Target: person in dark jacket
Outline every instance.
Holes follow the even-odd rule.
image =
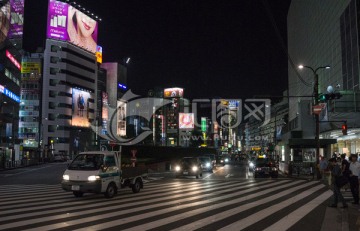
[[[332,207],[336,208],[339,200],[342,202],[343,206],[342,208],[347,208],[348,206],[340,190],[341,187],[338,186],[337,183],[336,184],[338,178],[342,176],[342,171],[341,167],[337,164],[337,162],[335,158],[333,158],[329,159],[329,161],[330,166],[329,167],[331,171],[332,177],[331,184],[332,182],[333,194],[333,203],[328,207]]]

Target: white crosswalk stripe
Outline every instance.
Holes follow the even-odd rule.
[[[140,193],[134,194],[128,189],[120,190],[119,195],[111,199],[107,199],[100,195],[86,194],[81,198],[76,198],[70,193],[62,191],[60,185],[0,185],[0,230],[195,230],[199,229],[206,230],[255,230],[267,228],[269,230],[284,230],[292,227],[313,210],[321,206],[333,194],[327,187],[316,181],[310,181],[279,179],[258,181],[249,180],[227,181],[195,180],[157,180],[146,184],[144,189]]]

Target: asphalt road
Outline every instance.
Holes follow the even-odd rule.
[[[62,162],[58,163],[51,163],[47,164],[15,169],[12,170],[0,171],[0,185],[13,184],[59,184],[62,179],[62,175],[66,168],[68,164],[67,162]],[[226,164],[224,167],[219,165],[211,172],[203,172],[203,176],[202,179],[211,180],[238,179],[253,179],[253,172],[248,171],[248,167],[246,163],[240,163],[235,163]],[[170,172],[152,173],[148,175],[151,177],[156,177],[175,178],[175,174],[171,171]],[[185,176],[181,178],[187,178],[191,179],[196,177],[185,177]]]

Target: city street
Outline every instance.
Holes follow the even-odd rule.
[[[101,195],[85,194],[84,198],[75,198],[71,193],[63,191],[60,186],[61,175],[67,164],[63,163],[54,163],[25,169],[17,169],[0,173],[0,230],[97,230],[101,229],[112,230],[238,230],[286,230],[320,230],[327,206],[327,199],[333,194],[328,188],[317,181],[295,180],[282,177],[275,179],[255,179],[245,174],[246,165],[227,165],[223,167],[218,167],[213,174],[204,173],[202,180],[189,177],[175,179],[170,173],[164,174],[154,174],[147,178],[144,188],[137,194],[133,194],[130,189],[122,189],[117,196],[112,199],[106,199]]]

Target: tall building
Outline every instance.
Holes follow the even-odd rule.
[[[40,154],[41,124],[41,101],[42,73],[42,67],[43,53],[35,53],[33,54],[22,57],[21,66],[22,66],[21,73],[21,93],[20,98],[21,98],[19,114],[19,137],[21,145],[20,154],[22,158],[39,160],[41,156]]]
[[[16,161],[20,159],[18,132],[20,92],[21,75],[20,77],[21,67],[22,45],[24,10],[24,0],[4,0],[0,2],[0,16],[1,20],[0,31],[0,168],[2,168],[6,165],[14,165]]]
[[[359,0],[346,0],[342,1],[332,0],[321,0],[317,1],[305,0],[292,0],[288,14],[288,52],[292,62],[289,63],[289,95],[295,97],[289,97],[289,131],[284,138],[288,141],[284,145],[286,153],[290,153],[285,162],[297,158],[310,162],[315,161],[315,121],[312,112],[314,90],[315,72],[318,76],[319,82],[318,94],[340,93],[343,95],[340,99],[324,100],[321,105],[323,110],[320,115],[320,155],[330,156],[333,152],[350,154],[360,152],[360,109],[359,82],[360,78],[359,71],[359,29],[360,11]],[[340,129],[345,120],[348,124],[348,134],[344,135]],[[309,68],[299,70],[296,66],[301,64],[311,67],[314,71]],[[330,66],[330,69],[325,69],[324,66]]]
[[[55,153],[62,153],[71,157],[81,151],[94,149],[98,148],[96,141],[96,130],[91,127],[95,124],[97,112],[97,85],[98,69],[97,58],[95,54],[99,47],[96,44],[97,39],[98,17],[81,8],[77,8],[76,2],[69,3],[53,0],[49,0],[47,26],[47,34],[46,45],[44,55],[44,65],[42,94],[43,98],[42,103],[41,129],[43,137],[41,141],[42,143],[43,156],[48,159]],[[78,24],[79,18],[87,24],[87,33],[84,32],[83,24]],[[90,34],[88,30],[92,30]]]

